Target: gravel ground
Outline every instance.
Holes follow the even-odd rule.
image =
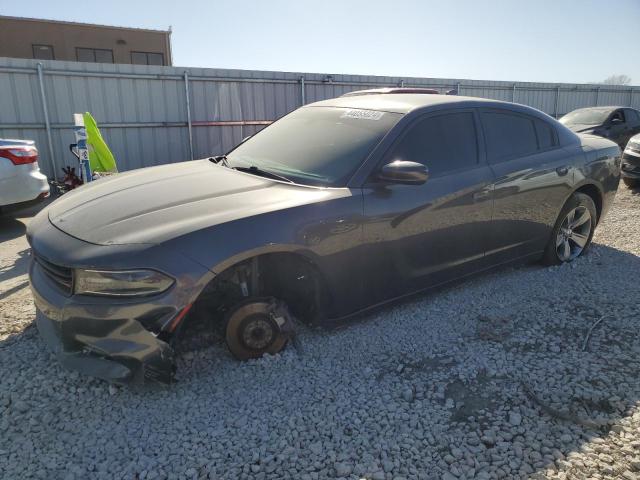
[[[567,266],[547,268],[528,266],[501,270],[378,312],[336,331],[302,331],[297,345],[278,355],[244,363],[233,361],[221,345],[187,353],[179,361],[179,382],[171,387],[153,386],[121,388],[64,371],[46,351],[32,324],[34,312],[26,282],[26,242],[22,233],[28,218],[0,222],[0,478],[190,478],[289,478],[294,479],[361,478],[371,479],[436,478],[446,480],[477,478],[640,479],[640,338],[637,333],[640,320],[640,194],[621,186],[613,209],[598,230],[591,253]]]

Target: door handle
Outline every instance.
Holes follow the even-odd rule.
[[[568,174],[569,169],[568,166],[563,166],[556,168],[556,171],[559,176],[563,176]]]

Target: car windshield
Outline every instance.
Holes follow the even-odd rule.
[[[612,111],[609,109],[584,109],[582,110],[577,110],[566,115],[561,118],[560,122],[564,124],[578,124],[595,125],[604,123]]]
[[[306,107],[294,111],[271,125],[234,149],[227,156],[227,162],[230,167],[253,167],[283,176],[297,183],[318,186],[338,187],[345,186],[348,180],[389,130],[395,125],[402,115],[395,113],[367,110],[330,107]]]

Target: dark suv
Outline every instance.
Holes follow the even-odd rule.
[[[592,107],[575,110],[563,116],[559,121],[572,130],[577,133],[589,133],[603,137],[613,141],[619,145],[623,150],[630,138],[640,132],[640,112],[634,109],[625,107],[609,107]]]

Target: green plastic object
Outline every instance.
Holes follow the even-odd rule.
[[[113,173],[117,172],[117,168],[116,161],[111,151],[102,137],[96,122],[89,112],[85,112],[83,116],[87,137],[87,145],[89,160],[89,164],[92,172],[104,172]]]

